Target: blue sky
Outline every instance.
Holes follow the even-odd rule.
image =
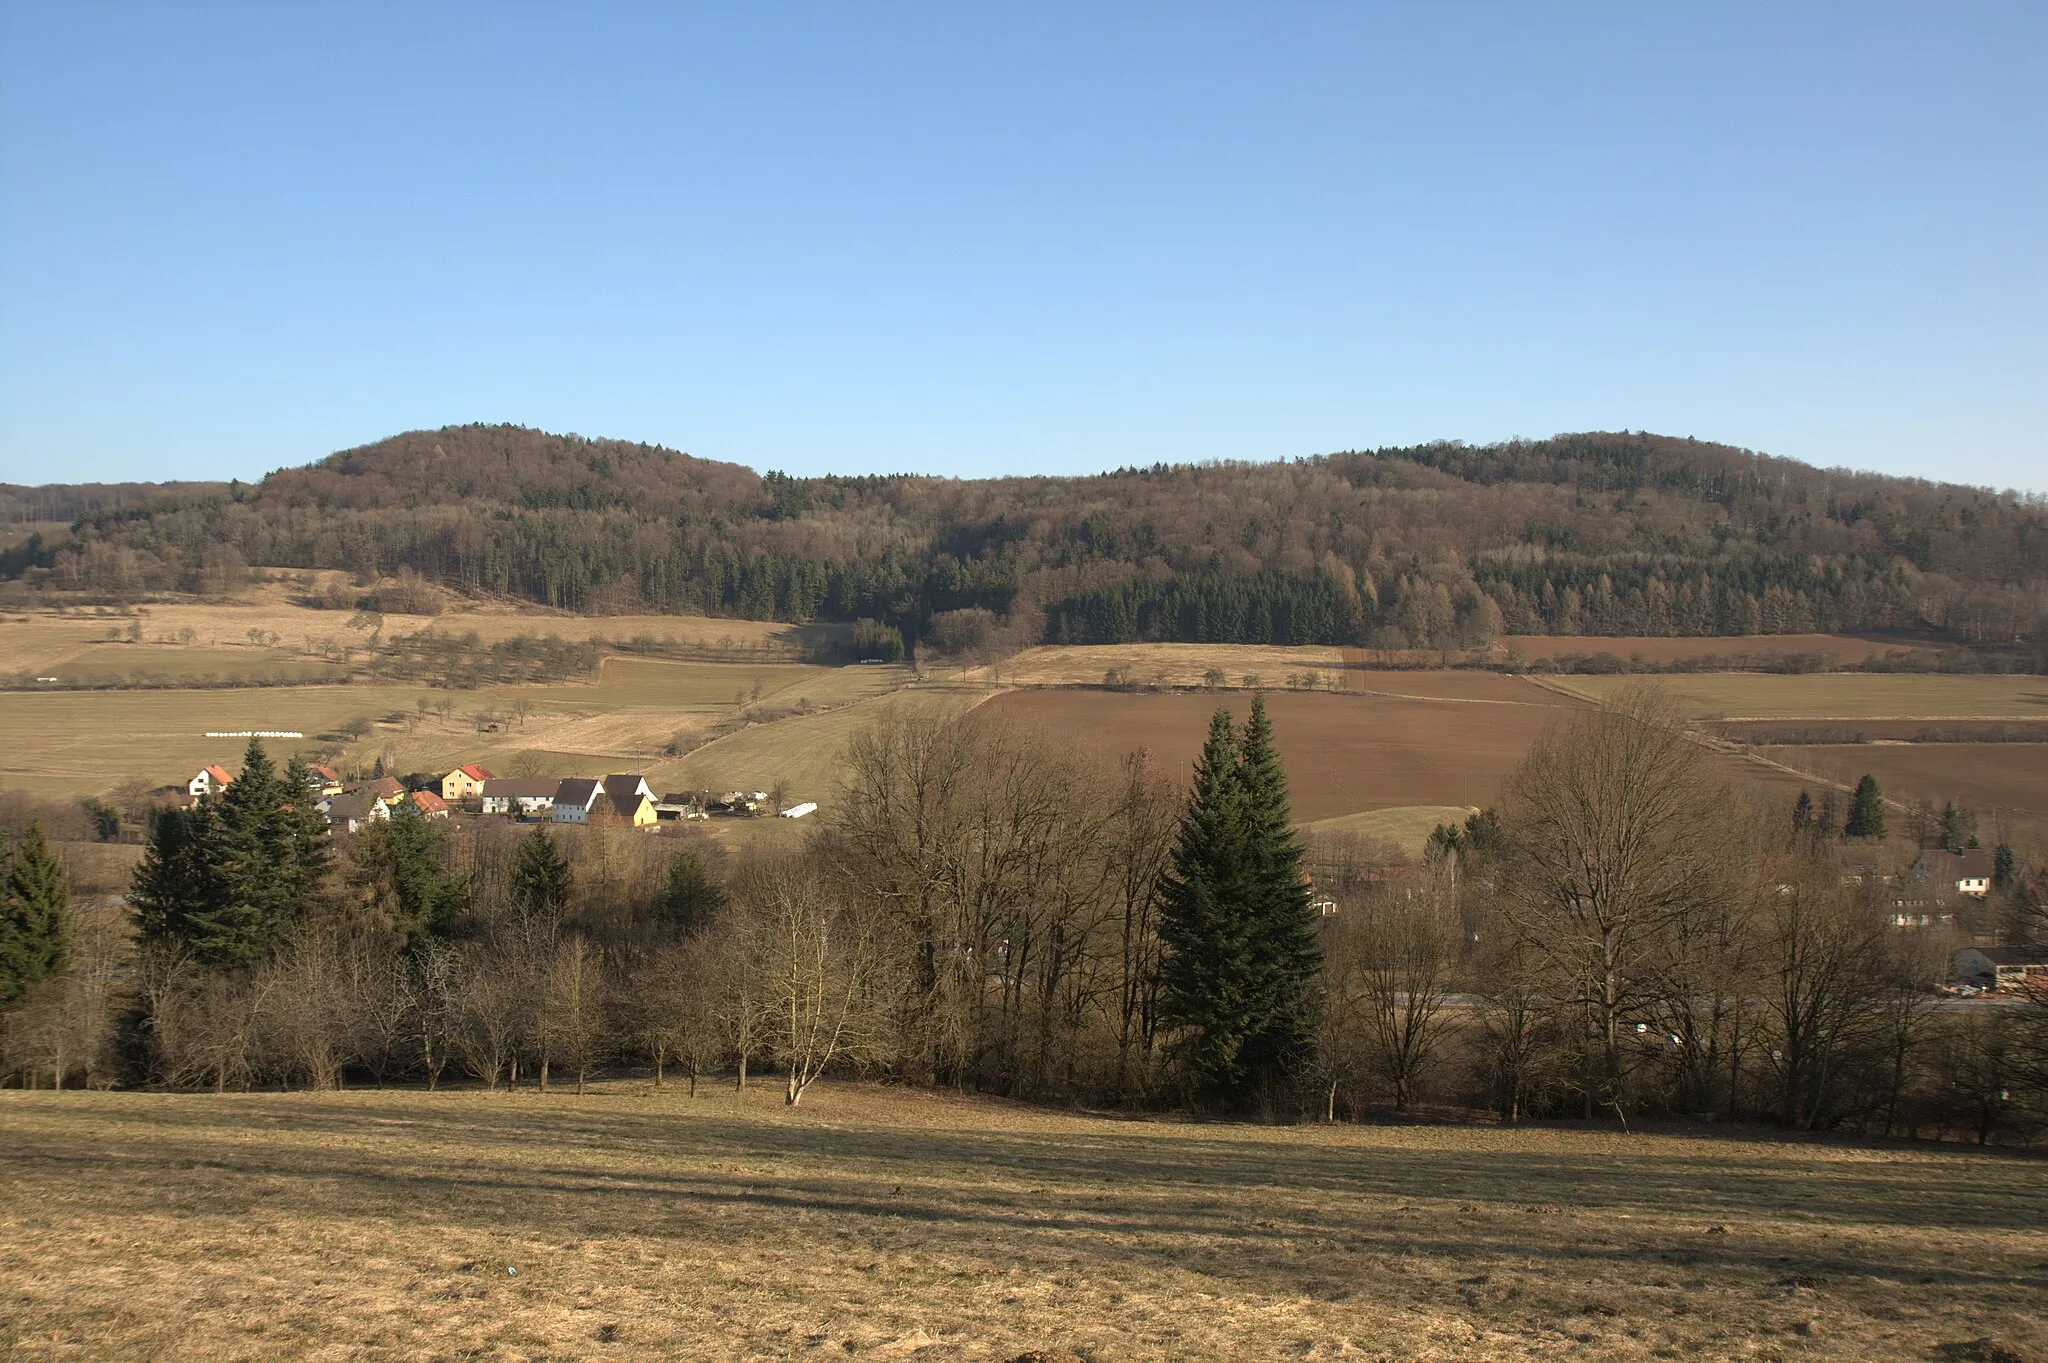
[[[0,479],[30,481],[255,475],[405,429],[485,419],[628,438],[788,471],[1075,472],[1169,459],[1267,459],[1381,444],[1629,428],[1714,438],[1810,462],[2048,490],[2048,6],[1943,4],[794,4],[37,4],[0,0]]]

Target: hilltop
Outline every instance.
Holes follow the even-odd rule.
[[[644,444],[474,424],[404,434],[242,485],[0,488],[0,514],[19,531],[0,553],[0,580],[26,590],[108,598],[224,588],[248,565],[345,570],[367,583],[402,569],[463,593],[500,595],[585,614],[647,610],[782,621],[875,619],[953,652],[1001,643],[1117,643],[1141,640],[1455,648],[1510,634],[1685,635],[1913,630],[1960,643],[2048,640],[2048,507],[2013,493],[1832,470],[1693,439],[1623,432],[1473,446],[1450,443],[1335,453],[1273,463],[1160,464],[1088,477],[787,477]]]

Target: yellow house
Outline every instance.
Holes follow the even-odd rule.
[[[480,799],[484,782],[493,778],[493,773],[481,765],[469,764],[460,767],[444,776],[441,783],[441,799],[452,805],[475,799]]]
[[[646,827],[656,823],[657,817],[652,789],[644,778],[638,775],[610,775],[605,777],[602,786],[615,815],[635,827]]]

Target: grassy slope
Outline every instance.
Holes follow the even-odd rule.
[[[2048,1211],[2039,1158],[1963,1149],[1464,1127],[1272,1127],[1090,1118],[900,1091],[822,1085],[794,1112],[771,1091],[684,1093],[619,1081],[584,1096],[398,1092],[242,1096],[0,1092],[0,1285],[14,1358],[307,1359],[756,1357],[1093,1358],[1922,1358],[1987,1335],[2031,1358],[2048,1345],[2042,1299]]]
[[[1658,678],[1699,716],[1769,718],[2048,718],[2048,681],[2040,677],[1830,674],[1788,675],[1721,673]],[[1597,700],[1638,679],[1624,676],[1558,676],[1546,680],[1573,693]]]

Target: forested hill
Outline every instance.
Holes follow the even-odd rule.
[[[1017,641],[1113,642],[1140,638],[1441,646],[1481,642],[1495,633],[1728,634],[1895,628],[1932,629],[1972,642],[2048,639],[2048,506],[2041,498],[1810,467],[1721,445],[1643,434],[1584,434],[1475,447],[1452,443],[1336,454],[1269,464],[1158,465],[1089,477],[958,480],[919,476],[786,478],[650,446],[494,425],[402,434],[246,485],[0,489],[0,514],[15,524],[63,507],[72,524],[0,553],[0,575],[41,588],[123,596],[231,580],[244,564],[349,569],[366,581],[405,567],[453,588],[511,595],[581,612],[647,609],[770,618],[881,618],[913,636],[1004,632]]]

